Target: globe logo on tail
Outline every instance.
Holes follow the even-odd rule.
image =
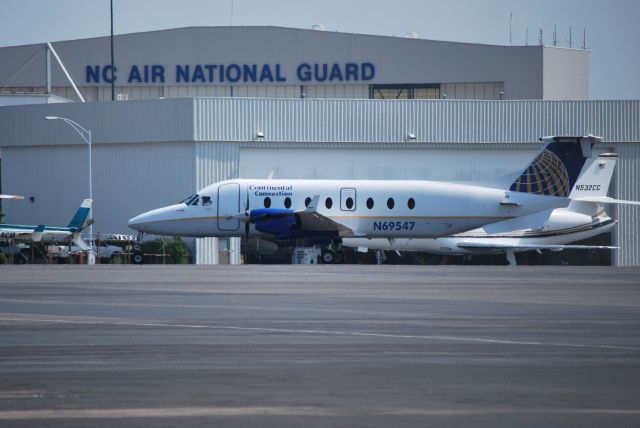
[[[550,150],[545,149],[538,156],[512,185],[510,190],[521,192],[564,197],[568,197],[571,187],[569,180],[569,175],[561,159]]]

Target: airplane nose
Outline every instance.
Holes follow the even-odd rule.
[[[143,233],[161,234],[173,234],[180,231],[176,227],[176,220],[179,220],[184,213],[183,206],[177,204],[145,212],[137,216],[132,218],[128,221],[128,225],[130,228]]]
[[[137,231],[142,231],[144,230],[144,226],[146,222],[145,219],[145,214],[141,214],[139,215],[134,217],[128,220],[128,227]]]

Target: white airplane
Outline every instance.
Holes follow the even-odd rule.
[[[570,245],[569,243],[593,237],[611,230],[618,222],[608,216],[604,209],[604,204],[610,201],[606,198],[618,155],[611,153],[604,153],[596,157],[590,157],[569,196],[571,201],[567,207],[544,211],[532,215],[490,224],[483,227],[449,236],[430,239],[415,239],[345,238],[342,242],[342,246],[353,247],[364,253],[368,250],[419,251],[447,255],[466,255],[505,254],[510,265],[516,265],[515,255],[516,252],[545,250],[558,251],[566,249],[618,249],[614,246]],[[634,203],[630,201],[616,201],[620,203]]]
[[[522,173],[506,182],[486,186],[429,181],[380,180],[290,180],[236,179],[214,183],[179,203],[143,213],[129,220],[129,227],[143,233],[200,237],[262,237],[280,239],[314,238],[338,243],[347,238],[436,238],[455,234],[508,221],[533,227],[558,208],[565,208],[572,202],[568,197],[585,165],[592,165],[592,145],[601,140],[598,136],[580,137],[547,137],[542,139],[547,145]],[[593,185],[587,183],[575,200],[585,201],[590,198],[601,198]],[[513,226],[509,230],[522,228]]]
[[[24,199],[24,196],[18,195],[12,195],[0,194],[0,199],[13,199],[20,200]]]
[[[90,249],[81,236],[81,232],[94,221],[89,217],[91,209],[92,201],[89,199],[85,199],[74,215],[67,227],[58,227],[42,225],[0,224],[0,240],[9,241],[19,239],[31,240],[35,242],[43,241],[43,238],[57,240],[71,237],[74,244],[83,250]]]

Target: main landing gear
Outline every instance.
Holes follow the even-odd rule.
[[[335,250],[331,248],[324,248],[321,253],[321,260],[323,264],[340,264],[344,262],[344,256],[341,250]]]

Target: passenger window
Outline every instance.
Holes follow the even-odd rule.
[[[374,206],[374,200],[370,197],[369,197],[366,202],[366,205],[368,209],[372,209]]]
[[[284,203],[285,208],[287,208],[287,209],[291,207],[291,199],[288,197],[286,197]]]
[[[345,202],[347,209],[352,209],[353,207],[353,199],[350,197],[348,197]]]
[[[409,209],[414,209],[415,205],[415,201],[414,198],[409,198],[408,202],[407,204]]]
[[[195,198],[191,204],[193,206],[197,206],[199,202],[199,197],[198,197],[196,198]]]
[[[263,203],[265,208],[270,208],[271,204],[271,199],[269,197],[265,197]]]
[[[308,207],[312,200],[310,197],[307,197],[305,200],[305,207]]]
[[[202,199],[202,205],[205,206],[210,206],[212,204],[211,197],[207,196],[203,196]]]
[[[388,198],[387,202],[387,206],[389,209],[393,209],[394,207],[394,199],[392,198]]]
[[[325,201],[325,205],[327,209],[331,209],[332,205],[332,200],[329,196]]]

